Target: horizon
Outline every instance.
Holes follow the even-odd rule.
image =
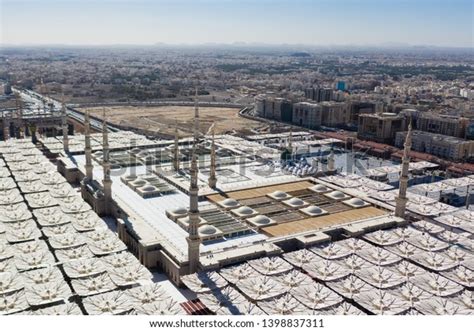
[[[253,2],[248,0],[223,1],[213,0],[160,0],[156,1],[146,0],[132,1],[128,0],[1,0],[0,6],[2,19],[0,44],[5,47],[40,46],[193,46],[219,45],[232,46],[359,47],[381,47],[385,48],[408,47],[473,48],[473,3],[468,0],[455,0],[447,2],[440,0],[331,0],[275,0],[261,0]]]

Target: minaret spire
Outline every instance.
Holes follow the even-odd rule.
[[[191,178],[190,183],[189,194],[190,198],[189,217],[188,238],[187,236],[188,247],[189,273],[194,273],[198,270],[199,260],[200,238],[198,232],[199,222],[198,195],[199,188],[198,187],[198,171],[196,155],[196,141],[194,142],[190,173]]]
[[[177,118],[175,121],[175,135],[174,139],[173,158],[173,166],[175,171],[178,172],[179,170],[179,142],[178,127]]]
[[[85,165],[86,175],[86,181],[92,181],[93,179],[92,153],[90,137],[90,117],[89,110],[86,110],[84,118],[85,140],[85,157],[86,161]]]
[[[198,90],[196,86],[195,90],[194,109],[194,140],[196,141],[196,145],[199,141],[199,113],[198,94]]]
[[[407,193],[408,181],[409,167],[410,159],[409,154],[411,150],[412,138],[412,124],[410,119],[410,121],[406,138],[404,145],[404,151],[402,161],[402,165],[400,177],[399,182],[399,194],[396,198],[396,204],[395,215],[399,217],[404,218],[406,209],[407,200],[406,193]]]
[[[331,147],[330,153],[328,157],[328,171],[334,171],[335,169],[335,159],[333,147]]]
[[[215,189],[216,187],[217,182],[216,171],[216,157],[215,136],[215,123],[213,123],[212,126],[212,137],[211,150],[210,159],[211,157],[210,164],[210,175],[208,179],[208,181],[209,187]]]
[[[64,93],[62,96],[62,122],[63,146],[64,150],[67,153],[69,153],[69,145],[68,132],[67,115],[67,111],[66,106],[64,100]]]
[[[103,110],[103,123],[102,127],[103,143],[103,191],[106,205],[104,210],[108,210],[108,204],[110,204],[111,198],[111,190],[112,182],[110,176],[109,148],[108,137],[108,129],[106,119],[105,107]]]

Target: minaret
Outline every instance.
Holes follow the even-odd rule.
[[[89,110],[86,110],[84,118],[85,138],[85,153],[86,165],[85,163],[86,176],[85,181],[93,181],[93,177],[92,152],[90,138],[90,119]]]
[[[200,247],[200,238],[198,232],[199,222],[198,195],[199,188],[197,183],[198,177],[198,170],[196,156],[196,143],[193,147],[193,152],[191,164],[190,174],[191,176],[189,192],[190,199],[189,216],[189,220],[188,235],[187,239],[188,245],[189,273],[194,273],[197,271],[199,263]]]
[[[111,201],[112,196],[111,192],[112,182],[110,176],[109,150],[108,135],[108,131],[106,119],[105,108],[103,111],[103,124],[102,128],[103,142],[103,190],[105,202],[106,203],[105,210],[110,210],[108,205]]]
[[[173,166],[175,171],[178,172],[179,170],[179,143],[178,126],[177,121],[176,119],[175,128],[174,146],[173,153]]]
[[[330,153],[328,157],[328,171],[334,171],[335,169],[335,158],[333,149],[331,146],[331,150]]]
[[[208,181],[209,187],[215,189],[216,187],[217,182],[216,173],[216,157],[215,136],[215,123],[213,123],[212,128],[212,138],[210,159],[210,175],[208,179]]]
[[[290,126],[290,130],[288,142],[288,149],[291,155],[292,155],[293,151],[293,147],[292,144],[293,138],[292,129]]]
[[[69,153],[69,144],[68,133],[67,114],[67,110],[66,106],[64,102],[64,98],[63,96],[62,105],[62,122],[63,142],[63,147],[65,152],[68,153]]]
[[[404,218],[406,209],[407,199],[406,195],[408,184],[409,163],[410,161],[409,154],[411,149],[412,137],[412,125],[410,121],[406,138],[404,145],[404,151],[403,155],[401,172],[399,182],[399,194],[396,198],[396,204],[395,215],[399,217]]]
[[[198,90],[196,87],[195,91],[194,110],[194,139],[196,143],[196,145],[199,141],[199,114],[198,95]]]

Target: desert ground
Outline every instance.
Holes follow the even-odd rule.
[[[180,137],[192,135],[193,128],[194,108],[189,106],[154,106],[150,107],[122,106],[105,107],[107,120],[113,124],[129,127],[137,128],[151,134],[170,135],[174,135],[175,123],[177,123]],[[200,131],[204,134],[208,133],[210,127],[215,121],[215,133],[218,134],[229,132],[250,133],[252,129],[261,128],[263,123],[240,117],[238,116],[239,109],[235,108],[209,107],[199,107],[200,125]],[[81,108],[80,111],[84,111],[89,110],[91,115],[102,119],[103,107],[92,107],[90,108]]]

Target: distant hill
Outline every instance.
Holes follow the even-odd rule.
[[[291,54],[290,55],[290,56],[295,57],[309,57],[312,55],[306,52],[295,52]]]

